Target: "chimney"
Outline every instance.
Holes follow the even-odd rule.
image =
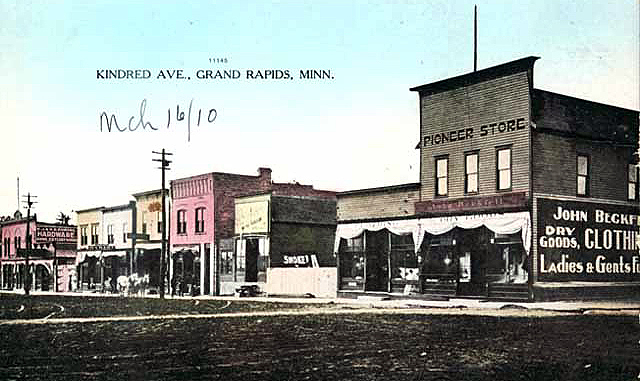
[[[270,168],[260,167],[259,169],[258,167],[259,177],[260,187],[264,190],[270,190],[271,188],[271,174],[272,170]]]

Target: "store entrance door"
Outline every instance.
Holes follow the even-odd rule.
[[[366,232],[366,268],[365,291],[372,291],[389,292],[389,268],[388,264],[389,260],[389,232],[385,229],[380,231]]]
[[[458,294],[465,296],[487,296],[487,258],[486,245],[482,244],[476,235],[467,233],[462,240],[459,253],[458,280]]]
[[[366,264],[366,276],[365,291],[375,291],[388,292],[388,259],[386,253],[379,251],[377,252],[367,253]]]
[[[246,253],[245,282],[258,282],[258,265],[259,247],[259,243],[258,239],[246,239]]]

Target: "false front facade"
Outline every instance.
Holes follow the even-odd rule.
[[[347,192],[338,195],[338,221],[336,249],[340,254],[341,291],[347,292],[391,292],[436,297],[466,296],[521,300],[585,297],[590,295],[619,296],[634,288],[640,274],[633,271],[638,253],[636,241],[638,212],[636,163],[634,154],[638,148],[638,112],[573,98],[533,88],[533,67],[537,57],[527,58],[413,88],[419,94],[420,114],[420,183]],[[362,209],[364,203],[376,208]]]

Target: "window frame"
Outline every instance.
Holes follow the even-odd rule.
[[[435,185],[434,183],[435,198],[444,198],[448,197],[449,193],[449,154],[445,155],[434,156],[434,173]],[[438,174],[438,163],[443,160],[446,162],[446,166],[445,170],[446,172],[445,176],[441,177]],[[443,178],[446,180],[446,190],[442,195],[440,192],[440,179]]]
[[[99,224],[91,224],[91,245],[95,245],[99,244],[99,233],[98,235]]]
[[[497,146],[495,149],[495,157],[496,163],[495,167],[496,181],[496,192],[510,192],[513,188],[513,149],[512,145],[504,145],[502,146]],[[500,169],[500,152],[507,151],[509,152],[509,165],[508,169],[509,175],[509,186],[505,188],[501,188],[501,173],[507,169]]]
[[[177,234],[186,234],[187,223],[186,218],[186,210],[184,209],[179,209],[181,210],[177,210],[176,217],[177,215],[176,222],[177,226],[176,227],[177,231],[176,229]]]
[[[107,224],[107,244],[113,244],[114,242],[114,233],[113,235],[114,226],[113,224],[109,224],[108,226]]]
[[[576,156],[576,195],[579,197],[590,197],[590,183],[591,161],[590,156],[582,153],[577,153]],[[587,159],[586,164],[587,168],[585,176],[579,173],[579,163],[582,156]],[[581,177],[585,177],[585,191],[583,195],[579,191],[579,180]]]
[[[81,237],[81,246],[89,245],[88,244],[89,240],[88,239],[88,225],[82,225],[81,227],[80,225]]]
[[[206,207],[197,207],[195,210],[195,233],[203,233],[205,232],[204,227],[205,229],[205,217]]]
[[[475,195],[479,193],[479,150],[472,151],[464,152],[464,195]],[[475,172],[472,173],[468,171],[467,158],[471,156],[476,156],[476,161]],[[476,187],[475,191],[469,191],[469,176],[474,174],[476,175]]]
[[[637,165],[630,162],[627,166],[628,185],[627,188],[627,197],[629,201],[638,201],[639,192],[638,190],[639,170]],[[632,181],[631,176],[632,166],[635,173],[635,181]],[[633,184],[634,186],[634,191],[631,195],[629,187]]]

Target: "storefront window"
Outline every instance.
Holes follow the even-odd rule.
[[[487,281],[495,283],[526,283],[528,279],[528,259],[521,241],[520,233],[510,235],[496,234],[493,240],[494,245],[490,246],[487,264]]]
[[[418,280],[419,274],[418,258],[415,252],[412,235],[399,235],[391,234],[391,253],[392,275],[392,280]]]
[[[455,252],[454,241],[452,232],[439,235],[426,235],[422,249],[423,260],[422,273],[426,282],[454,282],[456,278],[456,270],[457,266]]]
[[[346,278],[350,278],[358,280],[364,280],[364,242],[363,235],[360,235],[359,237],[343,240],[343,249],[340,255],[340,267],[341,277]]]
[[[241,272],[244,273],[245,269],[245,265],[246,257],[245,259],[244,241],[239,241],[240,245],[242,249],[237,251],[236,262],[236,268],[237,272]]]
[[[222,252],[221,253],[221,274],[223,274],[227,275],[232,274],[233,270],[233,252],[229,251],[224,251]]]

